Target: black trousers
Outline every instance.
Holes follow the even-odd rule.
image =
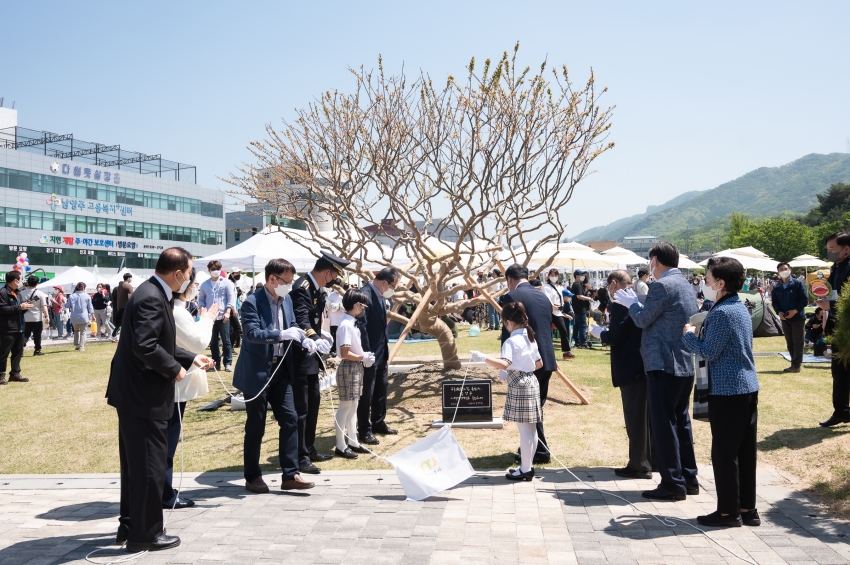
[[[123,318],[124,308],[117,309],[116,307],[113,315],[113,319],[114,329],[112,333],[112,337],[116,336],[120,330]]]
[[[831,371],[833,379],[833,384],[832,401],[835,415],[850,415],[850,370],[839,361],[833,358],[831,365]],[[1,369],[6,365],[2,365]]]
[[[570,352],[571,350],[569,341],[569,333],[565,317],[552,315],[552,321],[559,333],[561,341],[561,348],[562,352]]]
[[[330,326],[330,330],[333,340],[332,352],[336,352],[337,351],[336,340],[336,336],[338,328],[338,326]]]
[[[128,541],[135,542],[153,541],[163,530],[163,520],[162,497],[165,480],[168,445],[167,438],[168,420],[149,420],[118,411],[119,429],[119,449],[121,480],[120,511],[119,524],[129,529]]]
[[[249,482],[262,475],[260,464],[261,447],[266,425],[267,408],[270,404],[279,428],[279,458],[283,481],[292,479],[299,473],[298,458],[298,416],[295,406],[292,378],[282,373],[275,376],[267,389],[256,399],[245,404],[247,414],[243,452],[244,478]]]
[[[24,348],[31,335],[34,343],[34,351],[41,351],[42,347],[42,338],[43,324],[40,320],[36,322],[25,322],[24,325],[23,338]]]
[[[363,435],[377,431],[385,430],[387,426],[386,420],[388,389],[388,365],[386,360],[364,369],[363,386],[363,391],[358,403],[357,418],[358,434]]]
[[[729,396],[709,396],[708,401],[712,439],[712,458],[718,503],[717,510],[722,513],[737,515],[741,508],[750,510],[755,508],[756,499],[757,419],[758,392],[748,394]]]
[[[11,374],[21,374],[21,360],[23,355],[24,343],[22,332],[12,332],[0,335],[0,375],[6,376],[7,362],[11,356]]]
[[[168,423],[167,436],[167,455],[165,484],[164,486],[162,500],[164,504],[173,502],[174,497],[178,495],[177,491],[173,487],[173,477],[174,459],[180,440],[182,419],[185,412],[187,402],[175,402],[173,413]]]
[[[534,372],[539,384],[541,413],[548,397],[548,390],[550,381],[553,371],[547,371],[542,369]],[[550,457],[550,452],[546,446],[548,446],[544,431],[543,421],[542,420],[536,424],[538,439],[538,443],[535,455],[537,456]]]
[[[294,396],[294,403],[297,414],[297,446],[299,466],[305,466],[310,464],[310,453],[316,451],[314,444],[315,442],[317,422],[321,397],[320,392],[318,375],[299,375],[294,380],[293,386]]]
[[[653,459],[651,436],[651,429],[648,410],[648,389],[646,380],[642,379],[635,382],[620,386],[626,431],[629,439],[629,460],[627,467],[633,470],[651,472]]]
[[[802,364],[804,347],[805,329],[805,320],[801,315],[798,319],[790,321],[782,320],[781,323],[786,343],[787,350],[791,356],[791,366],[799,368]]]
[[[661,488],[674,494],[686,494],[686,485],[697,485],[697,467],[695,459],[691,422],[689,414],[689,404],[695,377],[680,377],[660,371],[651,371],[647,378],[649,411],[651,423],[651,431],[657,467],[661,477]]]

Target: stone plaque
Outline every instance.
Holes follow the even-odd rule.
[[[455,422],[471,422],[492,421],[493,417],[492,398],[492,381],[485,379],[467,379],[465,383],[458,380],[442,381],[442,418],[445,423]],[[455,408],[458,412],[455,417]]]

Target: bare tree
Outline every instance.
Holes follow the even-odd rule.
[[[565,207],[578,183],[589,173],[592,161],[614,145],[607,140],[612,108],[601,109],[592,73],[580,89],[571,84],[566,66],[548,71],[545,61],[536,73],[517,67],[518,43],[512,55],[507,52],[494,64],[488,58],[479,72],[472,58],[463,83],[450,76],[443,87],[436,87],[424,71],[414,78],[387,75],[380,58],[377,72],[351,68],[356,83],[353,93],[326,92],[278,130],[268,125],[266,140],[252,142],[250,148],[257,160],[229,179],[239,192],[277,209],[281,216],[305,222],[312,238],[325,247],[353,261],[353,270],[368,280],[373,276],[364,263],[405,267],[393,301],[419,305],[427,292],[427,302],[416,322],[418,329],[437,338],[446,368],[460,367],[453,336],[441,317],[484,302],[488,287],[501,279],[480,283],[469,276],[477,269],[490,270],[502,260],[526,262],[545,244],[558,241],[564,232]],[[378,246],[367,227],[384,221],[398,229],[380,234],[392,246]],[[476,290],[477,297],[452,303],[452,295],[466,289]],[[457,241],[446,245],[428,234],[455,232]],[[316,218],[330,219],[332,231],[321,231]],[[406,323],[406,318],[393,312],[391,317]]]

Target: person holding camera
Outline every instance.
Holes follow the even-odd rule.
[[[31,302],[34,306],[24,313],[24,321],[23,346],[25,347],[29,340],[31,335],[34,343],[34,356],[38,356],[43,355],[42,348],[42,333],[44,329],[44,320],[49,320],[48,311],[48,299],[45,293],[35,288],[39,282],[38,276],[30,275],[27,279],[27,288],[21,292],[22,302]]]
[[[23,314],[33,307],[33,303],[22,300],[21,293],[22,277],[20,272],[12,270],[5,274],[6,283],[0,290],[0,385],[7,385],[6,372],[7,362],[11,354],[11,370],[8,382],[28,382],[28,378],[22,377],[20,361],[23,355],[24,343],[23,337],[24,323]]]

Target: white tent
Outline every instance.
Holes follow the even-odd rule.
[[[312,268],[320,251],[319,245],[311,240],[306,232],[273,226],[269,226],[242,243],[231,248],[194,261],[203,268],[209,261],[216,260],[221,261],[223,269],[230,271],[236,267],[249,271],[259,271],[263,269],[268,261],[275,258],[284,258],[291,262],[299,272],[305,272]],[[299,241],[307,245],[309,249],[304,248]]]
[[[555,267],[562,266],[569,266],[573,272],[577,267],[588,270],[607,270],[616,269],[620,263],[619,259],[614,257],[607,257],[597,253],[591,248],[575,242],[548,244],[544,245],[531,257],[530,264],[538,266],[545,264],[554,255],[551,266]]]
[[[831,266],[831,263],[830,263],[812,255],[803,255],[796,257],[789,263],[791,267],[800,268],[798,267],[809,268],[826,268]]]
[[[123,282],[123,276],[127,273],[131,274],[133,278],[131,280],[131,286],[135,289],[147,278],[133,272],[126,268],[122,268],[117,274],[106,278],[102,276],[100,277],[98,282],[106,283],[110,285],[110,288],[114,289]]]
[[[690,259],[684,254],[680,254],[678,268],[681,269],[701,269],[702,267],[698,264]]]
[[[53,278],[43,283],[39,284],[36,288],[40,290],[49,290],[56,286],[61,286],[65,292],[72,291],[76,284],[80,282],[86,283],[86,288],[94,290],[98,282],[97,278],[93,273],[78,266],[74,266]]]
[[[745,269],[766,272],[770,272],[775,271],[778,262],[770,258],[765,254],[752,247],[746,247],[744,248],[723,250],[713,255],[713,257],[729,257],[734,258],[741,262]],[[699,263],[702,266],[706,266],[709,260],[705,260]]]
[[[642,257],[629,250],[619,247],[615,247],[601,252],[600,254],[606,257],[617,260],[620,265],[643,265],[649,263],[648,259]]]

